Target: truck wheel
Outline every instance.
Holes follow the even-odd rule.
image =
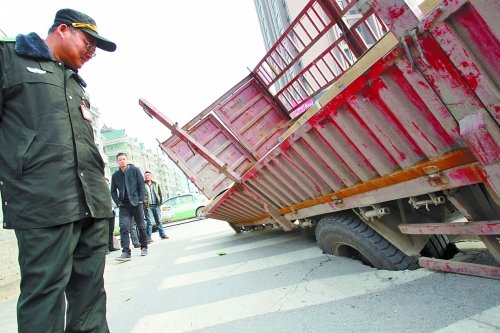
[[[354,214],[345,213],[327,215],[321,219],[316,228],[316,235],[317,241],[321,249],[326,253],[338,256],[351,258],[359,260],[365,264],[378,269],[391,270],[398,270],[415,269],[419,268],[417,259],[406,255],[391,244]]]
[[[428,242],[422,250],[421,253],[422,256],[435,258],[440,259],[451,259],[454,255],[458,253],[458,249],[454,243],[451,243],[446,235],[432,235]]]

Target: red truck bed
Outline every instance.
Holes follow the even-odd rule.
[[[500,53],[498,20],[500,9],[498,2],[465,0],[428,1],[421,5],[423,12],[414,12],[401,0],[347,1],[342,9],[336,1],[309,1],[309,3],[250,75],[181,129],[147,102],[139,101],[145,110],[171,129],[173,134],[161,147],[212,201],[207,210],[208,216],[227,221],[237,230],[254,225],[277,224],[285,230],[296,228],[295,221],[349,209],[369,207],[388,201],[415,197],[482,183],[492,198],[498,202],[500,195],[499,103]],[[465,209],[458,209],[470,220],[476,220]],[[359,13],[355,18],[345,19],[353,9]],[[429,203],[437,205],[436,197],[431,194]],[[494,254],[500,258],[500,247],[495,246]],[[388,236],[392,243],[403,250],[395,239]]]

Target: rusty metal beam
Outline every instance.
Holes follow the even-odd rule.
[[[461,222],[451,223],[435,223],[413,224],[403,224],[398,227],[402,233],[409,234],[437,234],[460,235],[500,235],[500,220],[496,220],[494,221]]]
[[[419,263],[421,267],[430,268],[430,269],[448,272],[482,277],[496,279],[500,279],[500,267],[489,266],[485,265],[446,260],[424,257],[419,258]]]

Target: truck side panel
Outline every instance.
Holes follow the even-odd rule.
[[[459,121],[478,112],[487,112],[496,120],[498,116],[498,88],[496,83],[500,57],[494,55],[499,51],[494,22],[487,22],[476,7],[478,2],[446,1],[436,9],[441,15],[432,14],[413,27],[404,26],[409,20],[402,20],[396,25],[387,24],[400,34],[404,31],[402,44],[391,32],[375,45],[327,91],[323,97],[282,136],[282,142],[244,175],[241,181],[243,190],[247,186],[270,200],[282,213],[305,217],[303,210],[307,208],[311,215],[317,213],[313,206],[328,203],[333,210],[369,205],[377,200],[361,199],[347,206],[334,204],[350,196],[377,191],[380,200],[395,197],[389,187],[401,183],[417,185],[429,177],[429,171],[462,170],[451,178],[435,184],[434,191],[497,179],[498,167],[486,177],[477,163],[477,158],[461,136]],[[218,210],[230,205],[237,208],[238,204],[229,194],[215,202],[209,213],[222,219]],[[238,218],[240,225],[259,223],[266,220],[265,208],[243,222]],[[495,51],[488,51],[483,57],[474,50],[478,43],[489,43]],[[391,1],[374,2],[382,7],[380,15],[384,20],[384,10],[392,5]],[[478,41],[473,37],[480,28],[486,33]],[[422,187],[413,191],[423,195],[429,189]],[[412,29],[421,29],[420,33],[412,35]],[[401,17],[391,17],[396,22]]]

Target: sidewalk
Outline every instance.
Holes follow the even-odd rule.
[[[18,248],[14,230],[0,228],[0,260],[1,264],[0,269],[0,300],[6,299],[19,293],[20,274],[18,264]],[[186,220],[182,221],[164,224],[165,228],[176,225],[192,222],[195,220]],[[117,242],[116,246],[119,247],[119,241],[117,238]],[[0,221],[2,217],[0,213]]]
[[[20,276],[17,258],[18,258],[18,248],[14,230],[0,228],[0,260],[1,264],[0,269],[0,300],[8,298],[18,293],[19,289]]]

